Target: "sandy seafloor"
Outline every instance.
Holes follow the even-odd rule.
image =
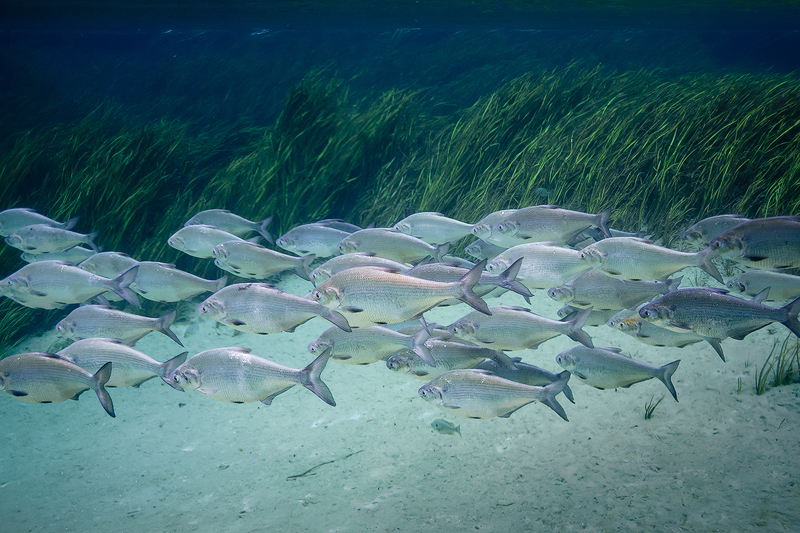
[[[528,405],[507,419],[462,420],[421,399],[416,391],[425,382],[389,371],[382,362],[365,367],[329,363],[322,376],[334,394],[338,406],[330,407],[302,387],[294,387],[269,406],[258,403],[239,405],[220,403],[193,392],[179,393],[155,378],[138,388],[110,389],[118,417],[107,416],[90,390],[78,402],[33,406],[4,396],[0,401],[3,438],[0,456],[0,531],[196,531],[233,532],[268,531],[354,532],[367,531],[797,531],[800,526],[800,385],[773,388],[760,397],[754,393],[755,376],[776,338],[783,339],[789,330],[777,323],[740,341],[724,340],[725,364],[707,343],[678,348],[651,348],[605,326],[586,328],[597,346],[619,346],[625,353],[658,365],[682,359],[673,379],[680,403],[667,395],[650,420],[643,420],[644,403],[668,392],[656,379],[625,389],[600,391],[570,379],[576,405],[558,396],[570,419],[568,424],[540,403]],[[316,318],[291,333],[263,336],[239,333],[206,321],[195,334],[185,337],[186,326],[172,326],[191,355],[212,347],[247,346],[255,353],[289,366],[303,367],[313,359],[305,347],[331,324]],[[562,336],[534,351],[514,352],[528,362],[557,372],[555,356],[575,343]],[[165,336],[153,332],[136,347],[161,361],[183,351]],[[428,312],[429,320],[447,324],[471,310],[463,305]],[[463,437],[436,433],[429,424],[439,416],[461,425]],[[18,346],[15,352],[45,350],[57,339],[49,333]],[[530,308],[552,317],[559,305],[539,291]],[[303,295],[312,285],[295,278],[281,288]],[[525,305],[519,295],[507,294],[489,304]],[[288,479],[321,464],[304,477]],[[737,395],[738,377],[743,378],[743,391]]]

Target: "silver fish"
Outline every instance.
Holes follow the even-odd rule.
[[[133,266],[114,279],[105,278],[91,273],[67,263],[59,261],[42,261],[26,265],[0,282],[0,289],[14,291],[23,297],[29,295],[35,297],[31,301],[33,307],[52,309],[83,302],[106,291],[113,291],[134,306],[139,308],[139,303],[135,294],[128,288],[137,275],[138,266]]]
[[[292,332],[298,326],[317,316],[324,318],[345,331],[351,331],[347,321],[340,313],[305,298],[281,291],[268,284],[254,283],[241,283],[227,286],[207,298],[199,307],[200,314],[238,330],[258,334],[278,333],[283,331]]]
[[[350,233],[364,229],[354,224],[349,223],[341,219],[326,219],[314,222],[314,225],[331,227],[336,229]]]
[[[344,270],[358,266],[373,266],[386,268],[406,274],[410,267],[392,260],[379,257],[373,253],[368,253],[360,252],[333,257],[312,271],[310,275],[310,280],[317,286],[325,281],[335,274]]]
[[[524,208],[508,216],[493,228],[491,237],[485,240],[504,246],[512,246],[528,242],[551,242],[559,244],[564,244],[592,225],[599,226],[607,237],[611,236],[607,224],[611,209],[606,209],[598,214],[591,214],[568,210],[552,205],[541,205]]]
[[[171,264],[143,261],[138,264],[138,272],[135,279],[129,287],[147,300],[159,302],[178,302],[206,292],[214,292],[224,287],[227,281],[227,275],[217,280],[207,280],[177,269]]]
[[[626,388],[636,383],[656,378],[663,382],[673,397],[677,401],[677,395],[671,379],[680,362],[680,359],[660,367],[653,366],[621,354],[621,350],[613,347],[596,347],[592,349],[581,346],[576,346],[556,356],[556,363],[585,383],[601,390],[622,387]]]
[[[145,354],[129,346],[122,343],[117,339],[105,338],[90,338],[78,341],[59,351],[56,355],[90,372],[94,372],[108,362],[113,364],[111,376],[104,386],[109,387],[132,387],[137,388],[143,383],[157,376],[171,386],[175,385],[168,380],[170,373],[185,361],[188,352],[184,352],[177,356],[163,363],[156,361]]]
[[[174,386],[196,391],[218,401],[233,403],[261,402],[269,406],[274,398],[297,384],[307,388],[331,406],[336,405],[330,390],[320,377],[330,355],[329,351],[324,352],[304,369],[293,369],[252,354],[249,348],[229,347],[212,349],[198,353],[174,370],[168,378]]]
[[[504,271],[496,274],[488,272],[482,273],[478,284],[472,292],[481,297],[492,291],[496,286],[520,294],[528,302],[532,294],[526,286],[516,280],[523,260],[519,259]],[[446,283],[458,281],[463,278],[474,265],[469,268],[465,268],[448,263],[427,263],[423,261],[405,273],[421,279]]]
[[[314,254],[301,257],[290,256],[269,249],[259,244],[243,241],[227,241],[216,246],[212,249],[212,253],[215,258],[215,265],[224,270],[244,278],[253,279],[264,279],[289,269],[302,278],[309,280],[310,271],[309,266],[315,258]]]
[[[436,419],[431,423],[431,427],[440,433],[445,434],[454,434],[458,433],[461,437],[460,425],[456,426],[448,421],[441,419]]]
[[[310,294],[311,299],[327,307],[337,309],[345,313],[352,325],[361,326],[396,323],[420,316],[429,309],[451,298],[456,298],[485,313],[489,313],[486,303],[472,292],[472,288],[478,283],[485,262],[481,262],[472,269],[458,282],[444,283],[424,280],[394,271],[373,267],[356,267],[342,271],[328,279]]]
[[[96,254],[95,251],[78,246],[75,246],[60,252],[52,252],[40,254],[36,254],[25,252],[20,255],[22,260],[29,263],[48,260],[57,260],[69,262],[77,265],[79,263]]]
[[[402,263],[410,264],[430,256],[439,261],[443,255],[447,253],[449,246],[448,242],[438,247],[433,246],[418,238],[387,228],[372,228],[358,231],[343,239],[338,245],[339,252],[343,254],[358,252],[372,252],[379,256]]]
[[[235,235],[209,225],[190,225],[182,228],[169,237],[168,241],[168,245],[191,256],[199,258],[209,258],[213,257],[212,250],[217,245],[229,241],[245,241]],[[250,240],[250,242],[254,242],[261,237],[257,237]]]
[[[562,286],[548,289],[547,295],[552,299],[575,307],[584,308],[591,307],[596,310],[617,310],[629,308],[634,308],[643,303],[651,300],[655,297],[677,289],[681,282],[682,277],[670,280],[658,281],[640,281],[624,280],[611,277],[598,270],[589,270]]]
[[[338,244],[352,233],[334,227],[318,224],[305,224],[292,229],[276,240],[276,245],[284,249],[300,255],[306,255],[313,254],[317,257],[329,257],[339,253]]]
[[[800,266],[800,217],[794,216],[765,218],[747,221],[732,228],[721,234],[711,241],[709,247],[722,256],[747,266],[763,269],[781,269],[794,268]]]
[[[708,246],[712,240],[721,234],[737,225],[751,220],[742,216],[733,214],[727,214],[710,217],[702,220],[691,226],[680,235],[680,238],[689,242],[704,246]]]
[[[479,260],[485,259],[489,260],[494,259],[507,248],[498,246],[495,244],[479,239],[465,247],[465,252],[471,256]]]
[[[684,253],[659,246],[646,239],[624,237],[606,238],[580,250],[580,257],[586,264],[603,271],[606,275],[632,280],[653,280],[665,277],[690,266],[700,267],[719,282],[723,283],[721,275],[711,260],[716,254],[711,247],[695,253]]]
[[[494,306],[490,308],[492,315],[487,317],[473,312],[456,321],[447,328],[449,332],[459,338],[499,350],[512,350],[534,349],[548,340],[563,334],[578,342],[590,347],[592,346],[592,339],[581,329],[590,313],[590,309],[584,310],[571,320],[566,322],[549,319],[530,312],[528,308],[505,306]]]
[[[729,336],[740,341],[749,334],[774,322],[782,323],[800,338],[800,323],[797,316],[800,311],[800,298],[780,308],[765,306],[760,303],[766,295],[766,290],[751,300],[736,297],[728,294],[728,290],[700,287],[680,289],[667,294],[639,308],[639,316],[662,327],[680,332],[694,332],[709,342],[724,362],[725,360],[720,342]]]
[[[331,327],[320,335],[316,340],[309,344],[308,351],[315,355],[319,355],[326,349],[331,348],[332,360],[345,364],[356,365],[366,365],[385,359],[400,349],[407,348],[413,351],[430,366],[435,365],[434,360],[425,343],[430,337],[430,333],[423,327],[413,334],[407,335],[382,326],[371,326],[355,329],[350,332],[344,331],[337,327]]]
[[[583,327],[595,327],[605,325],[607,324],[608,320],[618,313],[617,309],[599,311],[592,309],[592,310]],[[566,305],[557,311],[557,314],[562,321],[570,320],[576,316],[583,309],[569,305]]]
[[[77,223],[80,217],[75,217],[63,223],[58,222],[38,213],[34,210],[29,208],[12,208],[0,212],[0,236],[5,237],[26,226],[32,225],[43,224],[66,230],[71,230]]]
[[[449,218],[440,213],[434,212],[422,212],[413,214],[396,223],[393,227],[396,231],[416,237],[430,244],[439,245],[458,241],[470,234],[473,225]]]
[[[487,270],[492,273],[499,273],[506,269],[517,260],[522,259],[522,264],[517,279],[531,290],[540,289],[547,289],[562,285],[592,267],[582,261],[578,251],[558,246],[551,243],[528,243],[511,247],[487,263]]]
[[[756,269],[747,271],[740,275],[728,281],[725,285],[732,291],[737,291],[745,294],[749,296],[755,296],[767,288],[770,289],[764,301],[779,301],[797,297],[800,293],[800,276],[765,270],[760,270]]]
[[[689,345],[703,341],[702,337],[690,331],[684,332],[673,331],[656,325],[642,318],[636,312],[634,315],[617,321],[609,320],[608,326],[615,328],[632,337],[643,344],[661,347],[675,347],[682,348]]]
[[[507,217],[516,212],[518,209],[509,209],[505,210],[502,210],[491,213],[473,225],[471,233],[479,239],[487,242],[493,235],[494,228]]]
[[[473,368],[487,359],[493,359],[503,366],[513,371],[515,369],[513,361],[502,352],[460,342],[449,341],[438,339],[430,339],[424,343],[432,357],[434,364],[430,365],[424,361],[415,353],[408,349],[399,351],[387,359],[386,366],[392,371],[404,373],[416,378],[428,381],[449,370]]]
[[[272,215],[258,222],[253,222],[224,209],[210,209],[198,213],[187,221],[183,226],[200,225],[210,225],[224,231],[241,237],[251,232],[259,233],[267,242],[273,245],[274,241],[267,229],[273,219]]]
[[[526,405],[535,401],[543,403],[552,409],[567,422],[567,415],[554,397],[562,391],[570,376],[565,377],[545,387],[530,386],[505,379],[485,370],[465,369],[445,372],[419,389],[418,393],[424,399],[450,410],[457,417],[479,419],[497,417],[507,418],[517,410]]]
[[[22,401],[30,403],[53,403],[78,398],[83,391],[90,389],[95,391],[104,409],[111,417],[115,417],[112,399],[103,386],[108,382],[112,369],[112,362],[107,362],[93,375],[80,367],[53,354],[45,353],[24,353],[10,356],[0,360],[0,388],[10,395]]]
[[[86,305],[75,309],[55,326],[56,331],[60,336],[74,339],[85,339],[95,337],[115,338],[132,347],[140,339],[152,331],[157,331],[167,336],[181,346],[184,346],[173,331],[169,329],[176,316],[176,311],[172,311],[159,318],[151,318],[125,312],[112,307],[99,305]]]
[[[121,272],[134,265],[140,263],[126,254],[119,252],[110,251],[97,253],[76,265],[80,268],[101,276],[111,278],[118,276]]]
[[[520,383],[533,386],[546,386],[568,375],[565,371],[559,374],[554,373],[526,363],[522,362],[520,358],[516,357],[511,359],[514,364],[513,368],[509,368],[502,365],[492,359],[487,359],[474,368],[489,371],[503,378]],[[575,403],[572,392],[568,385],[565,385],[563,391],[564,395],[571,403]]]
[[[26,226],[12,233],[4,239],[7,244],[22,251],[36,254],[60,252],[81,244],[88,244],[95,252],[99,251],[93,240],[99,233],[82,234],[46,224],[35,224]]]

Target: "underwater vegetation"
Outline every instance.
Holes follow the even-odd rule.
[[[800,343],[790,335],[781,342],[775,339],[772,349],[760,369],[756,369],[756,394],[761,395],[766,392],[770,374],[773,376],[772,386],[776,387],[786,385],[800,381]]]
[[[28,206],[59,221],[80,215],[80,231],[99,231],[98,245],[140,258],[177,263],[180,268],[211,279],[220,275],[215,266],[188,261],[165,244],[177,221],[208,208],[225,208],[256,221],[275,214],[270,231],[278,235],[305,221],[339,217],[360,225],[390,225],[412,212],[437,211],[472,224],[479,213],[544,203],[595,213],[611,207],[613,227],[634,232],[645,228],[667,247],[688,222],[729,211],[753,218],[800,212],[800,77],[788,74],[732,74],[668,75],[655,69],[622,72],[574,64],[540,73],[527,73],[504,82],[469,105],[434,114],[422,89],[399,87],[370,98],[353,98],[348,83],[327,70],[311,70],[289,92],[273,124],[258,127],[248,120],[221,122],[201,127],[190,121],[135,119],[122,108],[104,104],[84,118],[15,134],[0,157],[0,205]],[[57,313],[26,309],[6,299],[0,302],[0,342],[5,349],[36,328],[52,326]],[[16,251],[5,246],[0,253],[1,272],[8,274],[20,266]]]

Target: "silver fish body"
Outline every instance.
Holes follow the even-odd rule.
[[[106,338],[88,338],[76,342],[59,351],[56,355],[92,373],[96,371],[109,361],[112,363],[112,373],[105,387],[133,387],[137,388],[143,383],[155,377],[159,377],[173,387],[168,378],[172,371],[185,361],[188,352],[184,352],[177,356],[163,363],[157,361],[142,352],[122,343],[118,339]]]
[[[511,215],[517,211],[517,209],[508,209],[506,210],[500,210],[489,214],[474,224],[471,233],[479,239],[488,242],[493,235],[494,228],[507,217]],[[496,246],[498,245],[494,243],[489,243]]]
[[[212,249],[219,244],[229,241],[245,241],[239,237],[211,225],[191,225],[182,228],[169,237],[168,241],[168,245],[191,256],[199,258],[209,258],[213,257]]]
[[[344,270],[358,266],[372,266],[386,268],[400,272],[405,273],[409,270],[408,266],[401,263],[380,257],[372,253],[357,252],[333,257],[312,271],[310,275],[310,279],[316,286],[322,283],[328,279],[333,275]]]
[[[677,395],[671,380],[672,376],[679,364],[680,360],[658,367],[636,360],[622,354],[618,348],[598,347],[591,349],[581,346],[576,346],[556,356],[556,361],[560,366],[585,383],[599,389],[612,389],[620,387],[628,387],[636,383],[656,378],[663,382],[673,397],[677,402]]]
[[[560,404],[556,401],[555,396],[562,391],[568,380],[569,375],[545,387],[531,386],[505,379],[485,370],[465,369],[445,372],[419,389],[418,393],[425,400],[450,410],[453,415],[464,418],[481,419],[495,417],[506,418],[522,407],[535,401],[544,403],[553,410],[566,421],[567,416]]]
[[[473,294],[472,288],[478,283],[484,263],[479,263],[459,282],[445,283],[424,280],[394,271],[372,267],[358,267],[347,269],[333,276],[315,289],[310,295],[311,299],[325,306],[345,313],[352,325],[359,326],[396,323],[420,316],[426,311],[451,298],[457,298],[488,314],[488,308],[483,300]]]
[[[95,252],[99,251],[93,240],[99,233],[82,234],[47,224],[35,224],[23,227],[7,236],[4,241],[11,246],[26,252],[37,254],[60,252],[81,244],[88,244]]]
[[[416,237],[430,244],[439,245],[458,241],[470,234],[473,225],[449,218],[440,213],[432,212],[422,212],[413,214],[396,223],[393,227],[396,231]]]
[[[345,331],[350,330],[347,320],[338,312],[327,308],[314,301],[279,290],[268,284],[254,283],[241,283],[227,286],[207,298],[199,307],[200,314],[240,331],[259,334],[279,333],[285,331],[291,332],[298,326],[317,316],[324,318]]]
[[[701,220],[680,234],[681,239],[703,246],[708,246],[712,240],[721,234],[737,225],[751,220],[743,216],[732,214],[725,214],[711,217]]]
[[[448,244],[434,246],[422,240],[395,230],[386,228],[371,228],[358,231],[348,236],[338,244],[338,251],[343,254],[358,252],[372,252],[378,256],[393,260],[400,263],[409,264],[416,262],[429,256],[439,261],[449,248]]]
[[[227,280],[227,275],[217,280],[207,280],[175,268],[174,265],[162,263],[143,261],[138,264],[138,272],[135,279],[129,287],[135,292],[148,300],[159,302],[178,302],[206,292],[214,292],[224,287]]]
[[[527,308],[506,306],[494,306],[490,308],[492,315],[488,316],[473,312],[456,321],[447,328],[452,335],[471,342],[498,350],[512,350],[534,349],[548,340],[563,334],[588,346],[592,346],[591,338],[581,329],[590,313],[589,309],[583,310],[578,316],[567,322],[549,319],[531,312]]]
[[[216,265],[220,268],[241,277],[251,279],[264,279],[289,269],[302,278],[308,280],[310,273],[309,266],[315,258],[314,254],[301,257],[291,256],[274,251],[256,243],[244,241],[228,241],[215,246],[212,250]]]
[[[330,257],[339,253],[338,244],[352,233],[331,226],[319,224],[305,224],[292,229],[276,240],[276,245],[284,249],[300,255],[306,255],[313,254],[317,257]]]
[[[449,370],[474,368],[487,359],[495,360],[501,365],[513,371],[515,367],[510,358],[502,352],[478,346],[434,338],[424,342],[430,352],[434,365],[429,365],[415,353],[410,350],[401,350],[387,359],[386,366],[393,371],[407,374],[418,379],[422,379],[428,381]]]
[[[26,226],[41,224],[45,224],[54,227],[69,230],[75,226],[80,217],[75,217],[64,223],[58,222],[38,213],[34,210],[29,208],[12,208],[0,212],[0,236],[5,237]]]
[[[751,220],[738,225],[721,234],[711,241],[709,247],[722,256],[735,261],[746,266],[768,270],[795,268],[800,266],[800,217],[794,216],[766,218]]]
[[[456,426],[448,421],[441,419],[436,419],[431,423],[431,427],[438,432],[444,434],[459,434],[461,437],[460,425]]]
[[[591,307],[596,310],[617,310],[635,307],[656,297],[676,289],[680,284],[682,278],[664,281],[640,281],[624,280],[608,276],[601,271],[593,269],[580,275],[565,285],[548,289],[548,296],[554,300],[576,307],[583,308]]]
[[[514,364],[512,368],[507,367],[492,359],[487,359],[474,368],[489,371],[503,378],[520,383],[532,386],[546,386],[568,375],[564,372],[557,374],[535,366],[522,362],[520,358],[515,358],[511,359]],[[570,402],[574,404],[574,398],[571,390],[567,384],[562,391]]]
[[[656,325],[642,318],[635,313],[632,316],[619,320],[612,324],[610,319],[609,326],[613,327],[632,337],[643,344],[660,347],[675,347],[682,348],[689,345],[704,341],[702,337],[690,331],[680,332],[667,329]]]
[[[499,273],[508,268],[517,260],[523,259],[517,279],[531,290],[540,289],[547,289],[563,285],[583,272],[588,271],[592,267],[581,260],[579,251],[554,245],[550,243],[528,243],[514,246],[501,253],[492,260],[487,263],[487,270],[492,273]]]
[[[580,250],[580,257],[587,265],[600,270],[610,276],[631,280],[653,280],[665,277],[690,266],[700,267],[719,282],[723,282],[720,273],[711,261],[716,254],[710,247],[695,253],[680,252],[659,246],[646,239],[623,237],[606,238]]]
[[[764,289],[769,288],[765,301],[779,301],[797,297],[800,293],[800,276],[773,271],[756,269],[747,271],[737,277],[733,278],[726,283],[726,287],[733,292],[737,292],[745,294],[749,296],[754,296],[762,292]]]
[[[126,254],[118,252],[109,251],[97,253],[80,262],[77,266],[92,273],[105,277],[112,278],[118,276],[121,272],[134,265],[140,263]]]
[[[21,253],[20,258],[24,261],[29,263],[49,260],[58,260],[72,263],[76,265],[96,254],[95,251],[79,246],[75,246],[60,252],[52,252],[40,254],[36,254],[27,252]]]
[[[415,334],[404,334],[382,326],[370,326],[354,329],[350,333],[333,326],[327,330],[308,346],[308,351],[314,355],[318,355],[330,347],[332,360],[340,363],[354,365],[366,365],[385,359],[397,351],[406,348],[415,352],[429,365],[433,365],[434,361],[425,343],[431,336],[423,326]]]
[[[187,221],[183,226],[200,225],[206,225],[213,226],[221,230],[235,235],[241,237],[249,233],[254,232],[258,233],[268,242],[272,244],[274,240],[267,230],[274,216],[270,216],[258,222],[251,221],[224,209],[210,209],[198,213]]]
[[[516,279],[522,263],[522,259],[518,259],[504,271],[496,274],[489,272],[483,272],[480,278],[479,283],[473,290],[477,296],[485,296],[496,287],[502,288],[520,294],[528,301],[532,295],[529,289]],[[423,279],[446,283],[454,282],[463,278],[474,265],[469,268],[463,267],[449,263],[421,263],[406,272],[409,275]],[[445,303],[452,304],[459,303],[456,301]]]
[[[72,311],[56,325],[56,331],[60,336],[79,340],[95,337],[115,338],[132,347],[140,339],[152,331],[157,331],[167,336],[181,346],[184,346],[173,331],[169,329],[176,315],[175,310],[159,318],[151,318],[122,311],[112,307],[99,305],[88,305],[78,307]]]
[[[503,246],[512,246],[528,242],[553,242],[559,244],[563,244],[569,241],[584,230],[593,225],[599,226],[607,237],[611,236],[607,224],[610,213],[610,208],[605,210],[598,214],[591,214],[563,209],[557,206],[549,205],[543,205],[523,208],[508,216],[493,228],[491,237],[485,239]]]
[[[479,260],[485,259],[490,260],[494,258],[507,249],[507,248],[479,239],[478,239],[466,247],[464,251],[471,256]]]
[[[0,360],[0,388],[10,395],[21,401],[31,403],[54,403],[77,398],[83,392],[89,389],[95,390],[102,406],[110,416],[115,417],[112,399],[104,388],[112,372],[112,364],[108,361],[94,375],[78,366],[53,354],[45,353],[25,353],[10,356]]]
[[[330,390],[320,377],[330,355],[329,350],[323,353],[304,369],[293,369],[252,354],[249,348],[227,347],[207,350],[196,354],[174,370],[167,379],[175,386],[189,390],[194,390],[217,401],[236,403],[261,402],[269,406],[275,397],[297,384],[303,385],[331,406],[336,405]]]

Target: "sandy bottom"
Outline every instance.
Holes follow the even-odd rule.
[[[724,364],[706,342],[681,349],[648,347],[606,326],[586,328],[597,346],[619,346],[627,354],[658,365],[682,359],[673,379],[680,403],[673,401],[660,381],[650,380],[626,389],[600,391],[571,379],[576,405],[559,398],[569,417],[568,424],[542,404],[530,404],[507,419],[461,420],[422,400],[416,391],[424,382],[390,372],[383,363],[353,367],[330,362],[322,375],[338,404],[330,408],[305,388],[295,387],[270,405],[220,403],[193,392],[181,393],[154,379],[137,389],[110,389],[118,417],[108,417],[90,390],[77,402],[33,406],[3,395],[0,401],[3,437],[0,464],[0,531],[216,531],[360,532],[365,531],[697,531],[796,530],[800,522],[800,387],[786,385],[755,396],[755,373],[769,353],[773,339],[783,339],[788,330],[778,323],[739,341],[723,341],[728,362]],[[173,327],[191,355],[212,347],[247,346],[255,353],[289,366],[303,367],[313,359],[305,347],[331,324],[316,318],[292,333],[264,336],[241,334],[206,321],[197,333],[185,338],[185,325]],[[555,355],[575,344],[562,336],[533,351],[513,352],[525,361],[557,372]],[[183,350],[157,332],[141,340],[136,347],[161,361]],[[428,312],[429,319],[446,325],[470,310],[462,305]],[[429,424],[439,416],[461,425],[463,436],[436,433]],[[27,340],[16,352],[46,350],[55,340],[54,334]],[[531,306],[534,311],[552,317],[559,306],[539,292]],[[644,403],[667,393],[651,420],[643,420]],[[297,280],[283,289],[303,295],[311,285]],[[489,302],[524,305],[522,298],[512,294]],[[737,395],[739,376],[745,385]]]

